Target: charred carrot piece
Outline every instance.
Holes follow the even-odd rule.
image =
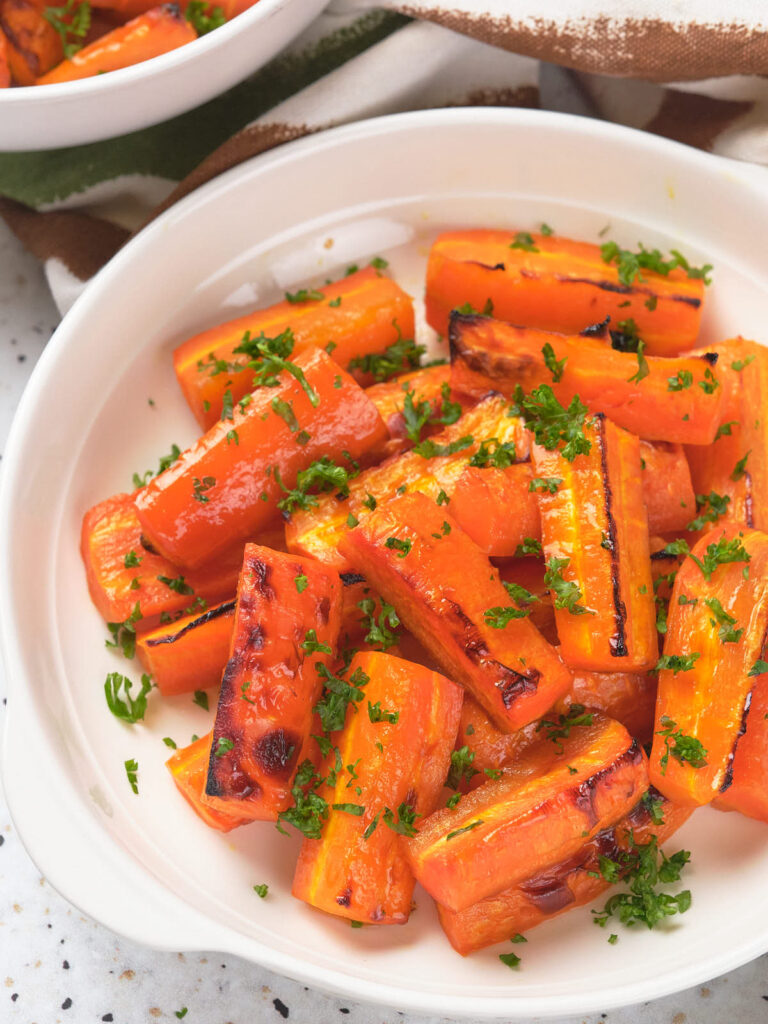
[[[254,537],[279,515],[277,504],[296,484],[298,472],[323,456],[352,468],[354,460],[383,443],[387,432],[377,411],[358,384],[323,351],[312,348],[290,363],[298,377],[284,369],[279,375],[277,387],[263,387],[255,391],[246,405],[243,401],[184,453],[172,466],[140,491],[135,502],[143,530],[156,548],[180,564],[192,566],[209,559],[236,540]]]
[[[289,550],[325,561],[343,571],[352,568],[338,549],[339,542],[356,521],[363,521],[376,506],[400,494],[422,492],[446,506],[470,460],[478,457],[485,441],[485,450],[494,453],[500,446],[509,460],[527,458],[530,448],[529,436],[521,419],[509,416],[508,403],[494,394],[480,402],[454,423],[413,450],[396,455],[362,473],[351,482],[349,496],[344,501],[332,496],[321,497],[319,506],[306,512],[295,511],[286,527],[286,542]],[[489,515],[496,506],[496,497],[487,491],[485,497],[490,502]]]
[[[590,448],[569,461],[560,450],[534,445],[532,455],[541,514],[543,546],[548,569],[547,581],[554,594],[555,616],[563,659],[571,666],[604,671],[641,671],[654,667],[658,657],[647,523],[640,472],[639,440],[599,414],[585,424],[584,435]]]
[[[398,830],[408,834],[434,809],[447,774],[463,698],[461,688],[438,673],[384,653],[370,652],[356,655],[349,668],[350,679],[357,671],[366,704],[348,709],[344,731],[334,735],[335,745],[320,771],[328,781],[317,791],[330,808],[320,839],[304,838],[293,883],[294,896],[327,913],[366,923],[385,924],[406,923],[411,910],[414,879],[399,841]],[[354,768],[336,770],[339,763]]]
[[[694,486],[700,506],[699,513],[706,518],[702,528],[706,529],[714,522],[733,522],[763,530],[768,529],[768,423],[764,414],[765,393],[768,386],[768,353],[763,346],[741,338],[736,338],[712,346],[712,351],[719,355],[718,375],[723,381],[725,400],[715,442],[707,447],[688,445],[686,449]]]
[[[741,727],[737,736],[735,748],[726,779],[713,803],[717,809],[727,811],[738,811],[748,816],[768,823],[768,671],[760,672],[760,668],[765,667],[768,650],[764,648],[761,654],[762,666],[758,666],[758,673],[753,677],[753,686],[745,706]]]
[[[521,327],[484,317],[452,313],[450,331],[452,369],[451,386],[459,399],[479,398],[492,388],[511,396],[519,384],[526,392],[541,384],[550,384],[559,401],[567,405],[576,394],[594,412],[604,412],[613,422],[648,440],[704,445],[712,442],[719,426],[724,397],[716,371],[716,353],[665,358],[615,350],[607,342],[589,337],[562,335]]]
[[[437,365],[423,368],[371,386],[366,391],[369,398],[373,401],[388,429],[390,440],[385,454],[392,455],[411,447],[417,438],[409,435],[408,430],[414,426],[405,416],[406,396],[410,394],[410,412],[414,417],[422,410],[429,413],[429,418],[421,429],[420,437],[428,437],[442,430],[441,423],[450,407],[450,365]]]
[[[539,717],[567,690],[571,675],[551,646],[511,600],[487,557],[440,505],[421,494],[407,494],[381,506],[343,539],[342,551],[374,587],[395,608],[400,619],[446,671],[470,691],[500,728],[512,731]]]
[[[592,902],[610,887],[601,872],[601,856],[615,860],[630,849],[630,835],[635,846],[643,846],[655,837],[659,846],[666,842],[692,814],[692,809],[674,804],[651,789],[619,823],[600,832],[569,858],[499,893],[462,910],[454,911],[438,904],[440,923],[455,950],[465,956],[479,949],[509,939],[574,908]],[[654,810],[648,808],[652,800]]]
[[[691,806],[709,803],[730,785],[734,757],[749,707],[754,683],[759,674],[768,628],[768,535],[729,524],[702,537],[677,572],[671,597],[663,657],[660,667],[651,768],[652,783],[671,800]]]
[[[277,337],[290,329],[294,342],[294,356],[313,347],[326,349],[346,369],[353,358],[384,351],[401,337],[413,338],[414,318],[412,300],[397,284],[370,266],[331,284],[295,293],[292,298],[213,327],[185,341],[174,351],[174,366],[178,380],[189,406],[203,429],[208,430],[221,416],[224,393],[229,389],[235,402],[251,391],[253,372],[247,366],[249,355],[236,352],[247,332],[252,339],[260,336]],[[297,300],[306,293],[305,301]]]
[[[77,80],[128,67],[161,55],[197,39],[197,34],[176,3],[167,3],[151,9],[103,36],[60,63],[52,70],[38,78],[34,84],[44,85]]]
[[[5,51],[7,69],[16,84],[26,86],[35,84],[36,77],[44,74],[61,61],[63,56],[62,42],[59,35],[43,14],[47,7],[39,0],[5,0],[0,7],[0,29],[5,41],[4,45],[0,44],[0,49]]]
[[[657,677],[652,673],[645,674],[592,672],[576,669],[569,692],[553,707],[553,714],[568,714],[573,705],[584,707],[588,712],[599,711],[624,725],[630,734],[643,744],[651,742],[653,734],[657,688]]]
[[[169,624],[165,624],[137,638],[136,649],[140,661],[163,695],[169,696],[211,688],[219,685],[228,657],[235,612],[235,599],[215,605],[204,612],[188,615]]]
[[[208,771],[212,732],[177,750],[165,763],[179,791],[202,821],[210,827],[223,832],[227,832],[252,820],[249,816],[240,815],[234,811],[228,812],[211,808],[202,802],[201,796],[203,792]]]
[[[216,602],[234,595],[242,559],[243,545],[234,545],[214,561],[190,571],[183,570],[147,546],[136,511],[133,494],[120,494],[99,503],[85,514],[81,534],[81,553],[85,565],[90,595],[99,612],[108,623],[120,623],[130,619],[136,632],[145,632],[158,626],[162,619],[179,618],[189,608],[189,615],[205,606],[206,602]]]
[[[315,563],[251,544],[246,546],[239,583],[229,659],[224,672],[214,728],[204,802],[213,808],[271,821],[291,803],[291,783],[310,735],[313,708],[322,688],[322,669],[327,670],[338,638],[341,615],[340,583],[334,573]]]
[[[486,230],[444,232],[432,245],[427,270],[426,299],[427,320],[439,333],[446,334],[450,311],[466,303],[479,311],[490,309],[496,317],[522,325],[564,333],[575,333],[610,316],[614,325],[632,319],[651,354],[671,355],[692,347],[698,335],[705,283],[677,268],[667,276],[644,270],[630,285],[620,282],[617,265],[604,260],[597,245],[557,237]]]
[[[642,749],[621,724],[594,714],[588,724],[571,728],[569,734],[556,742],[545,739],[525,750],[516,764],[461,799],[455,807],[438,810],[423,823],[418,834],[404,844],[416,879],[438,902],[454,911],[463,909],[504,890],[573,855],[600,831],[614,824],[630,811],[648,787],[647,759]]]
[[[0,88],[6,88],[11,86],[11,74],[9,60],[9,50],[7,38],[0,27]]]
[[[684,530],[696,513],[696,501],[688,461],[681,445],[656,442],[640,441],[640,449],[644,500],[648,515],[648,526],[650,534],[677,533]]]

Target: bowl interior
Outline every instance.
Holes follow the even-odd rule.
[[[693,892],[693,907],[680,921],[653,933],[622,929],[614,947],[584,907],[530,933],[520,970],[512,973],[498,961],[498,947],[462,960],[442,937],[430,899],[417,889],[417,909],[407,927],[355,930],[290,898],[296,843],[262,822],[223,836],[206,829],[178,796],[164,765],[167,735],[181,746],[209,728],[213,719],[186,696],[165,700],[153,694],[145,724],[127,728],[110,715],[101,692],[106,672],[122,670],[137,681],[141,670],[104,648],[105,628],[89,599],[78,549],[81,518],[88,507],[114,492],[131,490],[131,473],[153,467],[173,442],[185,446],[196,438],[195,424],[176,385],[171,359],[173,347],[190,333],[277,297],[300,282],[323,280],[375,255],[387,256],[392,274],[421,304],[426,255],[433,236],[447,226],[504,226],[531,230],[544,220],[564,235],[680,248],[694,261],[716,266],[704,323],[704,341],[740,333],[765,343],[768,263],[759,242],[768,218],[768,191],[731,165],[652,138],[575,119],[515,112],[454,111],[387,119],[311,139],[230,173],[169,213],[116,258],[66,318],[30,385],[6,454],[3,523],[7,571],[0,594],[11,692],[9,733],[39,735],[42,762],[61,777],[66,796],[102,835],[117,878],[125,854],[169,896],[170,913],[192,911],[211,925],[211,943],[358,998],[380,998],[400,1007],[474,1016],[585,1012],[663,994],[719,973],[768,948],[768,927],[758,899],[768,867],[768,832],[757,822],[700,810],[669,845],[693,851],[685,883]],[[7,750],[5,770],[12,809],[40,867],[88,912],[149,943],[175,941],[141,930],[141,892],[133,919],[117,922],[88,901],[87,886],[71,884],[54,863],[68,837],[47,840],[33,810],[24,806],[25,780],[11,753],[21,751],[19,739]],[[131,794],[122,763],[138,760],[140,796]],[[260,901],[251,886],[268,882],[270,898]],[[420,314],[419,332],[439,351]]]

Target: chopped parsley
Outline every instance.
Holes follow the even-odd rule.
[[[467,744],[451,752],[450,765],[445,785],[454,790],[458,790],[464,781],[468,782],[480,772],[472,766],[475,759],[475,752],[470,750]]]
[[[514,250],[516,249],[538,254],[539,250],[535,245],[531,234],[526,232],[516,232],[513,242],[509,244],[509,248]]]
[[[107,674],[104,686],[105,697],[109,709],[115,717],[130,724],[143,720],[147,706],[147,697],[153,686],[150,676],[142,673],[141,680],[141,689],[134,700],[130,694],[133,684],[129,678],[117,672]],[[125,700],[119,695],[122,688]]]
[[[132,548],[129,553],[125,555],[123,564],[125,568],[131,568],[138,567],[141,563],[143,556],[138,556]]]
[[[700,740],[682,733],[675,722],[667,716],[662,716],[660,724],[665,728],[655,733],[664,738],[665,752],[660,760],[660,768],[662,776],[666,774],[669,759],[670,755],[682,764],[689,763],[695,770],[707,766],[706,756],[708,752],[703,746]]]
[[[301,289],[294,293],[288,292],[285,293],[285,300],[292,304],[303,303],[313,301],[322,301],[325,297],[323,293],[315,289]]]
[[[701,530],[708,523],[715,523],[718,519],[726,514],[731,500],[730,496],[711,491],[708,495],[696,495],[696,508],[701,510],[699,515],[687,525],[687,529],[691,531]]]
[[[253,891],[262,899],[266,897],[268,893],[268,885],[263,883],[262,884],[253,885]]]
[[[646,344],[641,339],[638,343],[636,355],[638,365],[636,373],[626,380],[632,382],[640,383],[643,379],[649,375],[650,371],[647,361],[644,355]]]
[[[360,600],[357,604],[363,614],[361,625],[366,631],[364,639],[366,644],[377,649],[384,651],[397,644],[398,640],[396,632],[400,625],[400,620],[393,606],[380,598],[380,609],[377,614],[378,601],[371,597]]]
[[[181,595],[190,595],[194,594],[193,588],[187,584],[183,575],[173,578],[162,575],[158,575],[156,579],[167,586],[171,590]]]
[[[731,363],[731,367],[735,372],[740,372],[754,361],[754,359],[757,357],[753,354],[748,356],[743,360],[735,360]]]
[[[466,435],[454,441],[447,444],[437,443],[428,438],[420,442],[414,446],[413,452],[426,459],[442,456],[446,456],[455,454],[471,446],[474,442],[474,438],[470,435]]]
[[[499,954],[499,960],[508,967],[512,969],[516,968],[521,962],[521,958],[514,953],[510,952],[508,953]]]
[[[701,656],[699,652],[694,652],[689,655],[663,655],[658,661],[653,671],[671,670],[675,676],[680,672],[686,672],[692,670],[696,662]]]
[[[637,845],[631,831],[628,835],[629,849],[618,853],[616,860],[603,856],[599,859],[600,873],[605,880],[611,883],[622,881],[629,885],[629,892],[616,893],[610,897],[601,911],[592,911],[594,923],[602,927],[615,915],[623,925],[630,926],[640,923],[651,929],[665,918],[686,912],[692,903],[689,889],[674,895],[656,891],[658,886],[679,881],[682,870],[690,859],[690,852],[681,850],[669,858],[658,848],[657,836],[652,836],[648,843]]]
[[[483,824],[483,819],[477,819],[463,827],[448,833],[446,837],[446,842],[460,835],[470,831]]]
[[[136,642],[136,633],[135,624],[143,618],[138,600],[130,614],[123,622],[107,622],[107,628],[112,636],[112,640],[106,640],[105,645],[110,648],[121,648],[124,658],[133,658],[135,654]]]
[[[386,722],[392,724],[396,724],[399,719],[399,711],[392,711],[381,708],[381,702],[378,701],[373,704],[368,700],[367,706],[369,719],[372,724],[377,724],[381,722]]]
[[[707,286],[710,282],[708,275],[713,268],[708,263],[700,268],[690,266],[686,258],[676,250],[670,250],[672,258],[666,260],[658,249],[648,250],[639,242],[637,253],[622,248],[615,242],[611,241],[601,245],[601,256],[605,264],[613,263],[617,266],[619,281],[627,287],[632,286],[636,280],[645,280],[641,272],[646,269],[666,277],[679,266],[690,279],[702,279]]]
[[[563,457],[572,462],[578,454],[588,454],[591,449],[591,443],[585,435],[584,430],[587,408],[580,400],[578,396],[573,397],[567,409],[562,406],[549,385],[541,385],[526,396],[518,384],[515,394],[515,403],[527,426],[533,431],[536,442],[548,450],[554,450],[559,448]]]
[[[713,613],[714,617],[710,619],[710,625],[718,627],[718,637],[723,644],[730,643],[735,643],[739,641],[744,632],[744,628],[733,629],[737,619],[727,613],[718,598],[705,598],[705,603]]]
[[[223,736],[218,739],[216,747],[213,753],[216,758],[220,758],[235,747],[232,739]]]
[[[206,0],[189,0],[185,12],[186,19],[190,22],[199,36],[203,35],[225,24],[227,20],[222,8],[218,6],[211,8]]]
[[[375,353],[353,358],[348,365],[348,370],[359,369],[362,373],[371,375],[375,381],[380,382],[402,373],[408,368],[415,369],[419,367],[422,355],[426,352],[425,346],[416,344],[413,340],[400,338],[381,353]]]
[[[554,556],[547,560],[544,581],[545,585],[550,591],[554,600],[554,608],[559,609],[566,609],[572,614],[595,614],[579,603],[583,595],[575,582],[565,580],[562,575],[562,570],[568,567],[570,558],[558,558]]]
[[[326,800],[316,792],[324,780],[316,771],[311,761],[307,759],[298,768],[291,791],[293,805],[278,814],[276,828],[283,834],[287,834],[282,827],[283,823],[290,824],[308,839],[321,839],[323,825],[329,816],[329,808]]]
[[[369,677],[361,668],[357,668],[347,681],[340,675],[335,675],[321,663],[316,663],[316,670],[323,680],[323,695],[313,709],[320,717],[323,732],[327,734],[341,729],[345,721],[347,709],[351,704],[354,708],[364,696],[364,688],[369,681]]]
[[[73,0],[69,0],[62,6],[58,7],[48,6],[41,9],[42,15],[60,37],[64,58],[70,59],[84,46],[82,40],[88,33],[91,23],[91,4],[86,0],[76,4]]]
[[[135,472],[133,475],[132,481],[134,489],[139,489],[145,486],[154,475],[157,476],[171,466],[182,454],[181,449],[176,444],[172,444],[171,448],[171,452],[167,455],[160,457],[159,461],[158,470],[154,474],[152,470],[148,470],[141,476]]]
[[[295,342],[293,332],[288,328],[274,338],[268,338],[262,332],[257,338],[252,338],[249,331],[246,331],[238,346],[233,350],[234,353],[247,355],[249,359],[245,366],[255,371],[253,382],[254,389],[260,387],[279,387],[279,374],[284,371],[288,373],[296,379],[315,408],[319,403],[319,397],[307,380],[302,370],[290,360]],[[245,368],[236,364],[238,369]]]
[[[534,478],[530,481],[528,489],[530,493],[537,491],[550,494],[554,494],[557,492],[559,485],[563,483],[563,478],[550,477],[552,478]]]
[[[307,510],[318,505],[316,494],[333,490],[337,491],[340,497],[346,497],[349,493],[349,479],[356,474],[335,463],[327,456],[322,456],[319,460],[315,460],[307,467],[297,473],[296,485],[292,490],[284,485],[277,467],[274,468],[274,477],[286,496],[277,502],[279,509],[289,514],[295,508]]]
[[[411,539],[402,540],[395,537],[388,537],[385,542],[385,547],[392,550],[396,550],[398,553],[397,557],[402,559],[406,557],[412,549],[413,543]]]
[[[667,377],[667,390],[671,392],[675,392],[688,389],[692,386],[693,380],[693,374],[688,370],[683,369],[678,371],[674,377]]]
[[[490,466],[501,469],[511,466],[516,460],[516,450],[514,441],[500,442],[496,437],[481,441],[480,446],[468,462],[470,466],[484,468]]]
[[[522,544],[516,546],[514,557],[535,556],[541,556],[543,549],[540,541],[534,538],[525,537]]]
[[[134,794],[138,795],[139,791],[138,784],[138,762],[134,759],[130,759],[123,762],[127,779]]]
[[[756,676],[768,672],[768,662],[758,658],[748,672],[748,676]]]
[[[536,732],[544,730],[545,738],[553,742],[560,753],[564,750],[561,740],[569,737],[573,727],[589,726],[593,724],[593,713],[587,712],[584,705],[572,703],[566,714],[560,714],[556,720],[542,719],[536,727]]]
[[[746,466],[748,458],[751,453],[751,450],[744,455],[742,459],[738,460],[730,476],[731,481],[737,482],[746,475]]]
[[[296,589],[299,594],[303,593],[306,589],[308,585],[308,580],[307,576],[303,574],[298,574],[294,579]]]
[[[327,644],[318,641],[317,634],[315,629],[310,629],[306,632],[304,641],[299,645],[301,649],[308,653],[321,653],[332,654],[332,648]]]
[[[206,503],[210,501],[210,497],[205,492],[214,487],[216,483],[216,479],[211,476],[206,476],[201,479],[197,477],[193,477],[193,499],[201,503]]]
[[[558,383],[562,379],[567,357],[557,360],[553,347],[548,341],[542,348],[545,364],[552,376],[553,383]]]

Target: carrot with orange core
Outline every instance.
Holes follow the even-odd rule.
[[[756,678],[760,675],[768,628],[768,535],[729,524],[706,535],[696,544],[677,572],[670,603],[664,651],[660,666],[651,768],[652,783],[671,800],[691,806],[707,804],[731,786],[733,766]]]
[[[739,337],[712,346],[712,351],[719,355],[718,375],[722,380],[726,395],[716,439],[710,447],[687,446],[686,451],[700,507],[699,514],[705,518],[703,529],[708,529],[713,522],[732,522],[762,530],[768,529],[768,422],[764,413],[765,396],[768,391],[768,349]]]
[[[356,654],[349,668],[349,678],[361,671],[365,703],[348,709],[344,731],[333,734],[334,746],[320,769],[327,782],[317,791],[330,808],[320,839],[304,838],[291,891],[294,896],[327,913],[366,923],[385,924],[406,923],[411,910],[414,881],[397,833],[409,833],[434,810],[446,777],[458,725],[463,695],[461,688],[442,675],[382,652]]]
[[[596,899],[611,886],[601,872],[601,859],[606,857],[621,864],[620,855],[655,839],[660,847],[690,818],[693,809],[673,804],[651,789],[624,818],[610,828],[602,830],[570,857],[501,892],[462,910],[454,911],[438,905],[440,923],[454,949],[463,956],[527,931],[567,911]],[[653,800],[653,813],[648,807]]]
[[[622,282],[616,262],[603,259],[600,246],[561,237],[493,230],[459,230],[441,234],[431,248],[427,270],[426,299],[427,322],[441,334],[446,334],[451,310],[467,303],[479,311],[489,308],[497,318],[550,331],[575,333],[610,316],[614,326],[631,319],[652,354],[669,356],[692,347],[698,334],[704,293],[704,280],[687,276],[683,269],[674,269],[667,276],[643,269],[630,285]]]
[[[407,494],[381,506],[345,536],[341,551],[365,576],[369,583],[393,606],[404,625],[434,657],[445,673],[468,688],[500,728],[513,732],[542,715],[569,687],[570,673],[551,646],[511,600],[489,560],[443,508],[422,494]]]
[[[214,729],[204,802],[215,809],[242,814],[258,820],[273,820],[290,805],[292,781],[310,735],[313,709],[322,688],[322,672],[328,670],[338,638],[341,615],[340,583],[334,573],[315,563],[251,544],[246,546],[239,584],[229,659],[223,675]]]
[[[178,790],[201,820],[210,827],[219,831],[227,832],[252,820],[249,816],[237,814],[235,810],[229,812],[215,809],[203,803],[201,798],[207,776],[211,745],[212,733],[208,733],[185,747],[177,749],[166,763],[168,769]]]
[[[387,427],[390,438],[386,454],[391,455],[411,447],[419,437],[428,437],[442,429],[446,411],[450,409],[450,366],[446,364],[426,367],[373,385],[366,389],[367,395],[374,403]],[[429,404],[429,418],[415,437],[409,434],[409,423],[404,412],[407,395],[410,395],[411,409],[418,411]]]
[[[254,339],[262,335],[275,337],[292,331],[294,356],[312,347],[326,349],[342,367],[347,368],[353,358],[382,352],[402,338],[413,338],[414,318],[412,300],[397,284],[374,268],[368,267],[328,285],[294,293],[293,298],[215,326],[186,340],[174,351],[174,369],[185,397],[201,428],[209,429],[221,415],[225,391],[229,390],[236,403],[252,390],[253,371],[248,368],[249,355],[235,352],[247,334]]]
[[[463,909],[504,890],[575,854],[587,841],[625,816],[648,788],[647,760],[642,749],[621,724],[594,714],[588,724],[574,726],[554,742],[546,738],[524,750],[514,765],[461,799],[455,807],[438,810],[422,824],[419,834],[404,844],[416,879],[438,902],[454,911]]]
[[[235,599],[214,606],[206,611],[188,615],[169,624],[165,624],[137,638],[136,649],[140,662],[164,696],[169,696],[212,688],[219,685],[228,656],[235,613]]]
[[[64,55],[61,37],[44,15],[48,7],[39,0],[3,0],[0,10],[0,30],[6,45],[0,45],[0,50],[4,50],[8,71],[15,84],[25,86],[34,85],[37,77],[44,74],[61,61]]]
[[[297,553],[317,558],[346,572],[351,567],[339,548],[340,541],[356,521],[362,522],[379,505],[403,493],[421,492],[447,508],[459,480],[472,459],[478,457],[484,441],[492,453],[501,446],[508,459],[524,459],[529,455],[530,439],[521,418],[509,416],[508,402],[494,394],[483,400],[438,434],[426,440],[414,450],[392,456],[380,464],[364,471],[350,483],[348,499],[342,500],[330,495],[322,497],[317,508],[294,512],[286,526],[286,542],[289,549]],[[486,491],[487,507],[474,510],[477,516],[495,514],[496,497]]]
[[[613,422],[648,440],[703,445],[712,443],[720,423],[724,394],[718,378],[716,353],[669,358],[617,351],[606,342],[589,337],[561,335],[513,325],[485,317],[451,314],[450,338],[452,367],[451,386],[458,399],[479,398],[491,388],[512,397],[519,385],[526,392],[542,384],[550,384],[558,400],[565,406],[577,395],[592,412],[604,412]]]
[[[571,666],[601,671],[643,671],[655,666],[658,656],[647,522],[640,470],[639,440],[599,415],[584,424],[582,437],[589,449],[568,460],[562,450],[534,445],[532,454],[541,514],[543,547],[547,565],[547,582],[554,594],[555,616],[563,660]]]
[[[181,616],[187,608],[190,614],[204,607],[206,602],[216,602],[229,598],[234,594],[242,560],[243,546],[235,544],[213,561],[189,571],[181,569],[146,545],[132,494],[119,494],[97,504],[84,515],[81,534],[81,552],[85,567],[90,595],[99,612],[108,623],[121,623],[130,620],[136,632],[142,633],[155,628],[164,618]]]
[[[197,33],[183,15],[177,4],[167,3],[149,10],[91,43],[37,79],[35,85],[45,85],[73,81],[125,68],[164,54],[197,39]]]
[[[179,458],[169,469],[151,481],[137,496],[136,505],[144,532],[156,548],[180,564],[190,566],[209,560],[236,540],[253,538],[279,516],[278,504],[296,484],[298,473],[322,458],[352,468],[354,460],[383,444],[387,432],[377,411],[358,384],[323,351],[315,349],[306,351],[278,375],[276,387],[260,387],[245,405],[243,401]]]

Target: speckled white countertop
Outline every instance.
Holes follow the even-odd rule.
[[[283,1018],[301,1024],[324,1024],[343,1020],[353,1024],[388,1024],[424,1021],[390,1009],[379,1009],[328,997],[238,959],[213,953],[189,954],[157,953],[124,940],[76,911],[47,884],[27,855],[11,823],[0,788],[0,1024],[88,1024],[101,1021],[116,1024],[146,1024],[183,1019],[190,1024],[281,1024]],[[38,266],[0,225],[0,449],[2,453],[18,398],[58,318]],[[768,1020],[768,957],[705,985],[652,1003],[588,1017],[584,1024],[766,1024]],[[0,668],[0,718],[4,718],[5,682]]]

